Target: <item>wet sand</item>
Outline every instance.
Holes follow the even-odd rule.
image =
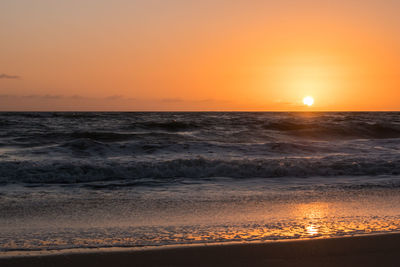
[[[27,257],[0,258],[0,266],[4,267],[13,266],[96,266],[100,267],[105,266],[342,266],[400,266],[400,234],[389,234],[385,235],[378,235],[324,239],[248,244],[216,245],[170,248],[136,251],[112,252],[83,253]]]

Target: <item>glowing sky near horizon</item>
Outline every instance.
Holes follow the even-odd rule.
[[[68,0],[3,0],[0,4],[0,31],[2,38],[0,45],[0,110],[257,110],[400,110],[400,104],[400,29],[400,1],[345,0],[329,1],[294,0],[272,1],[244,1],[212,0],[200,1],[164,0],[130,1],[126,0]],[[313,96],[315,103],[312,107],[305,107],[302,101],[308,95]]]

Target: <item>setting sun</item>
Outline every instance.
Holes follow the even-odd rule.
[[[314,104],[314,98],[310,96],[306,96],[308,97],[304,97],[303,100],[304,105],[311,106]]]

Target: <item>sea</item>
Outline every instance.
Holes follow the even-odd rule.
[[[157,248],[165,246],[177,246],[261,242],[390,233],[400,231],[400,113],[394,112],[167,112],[1,112],[0,117],[0,256],[68,251],[72,249]]]

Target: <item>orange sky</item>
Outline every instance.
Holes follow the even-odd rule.
[[[308,1],[303,0],[259,1],[212,0],[196,1],[172,0],[148,0],[144,1],[112,0],[61,1],[47,0],[3,0],[0,4],[0,110],[233,110],[275,111],[288,110],[400,110],[400,15],[400,1],[391,0],[381,1],[364,0]],[[302,98],[308,95],[315,97],[314,107],[304,107]]]

